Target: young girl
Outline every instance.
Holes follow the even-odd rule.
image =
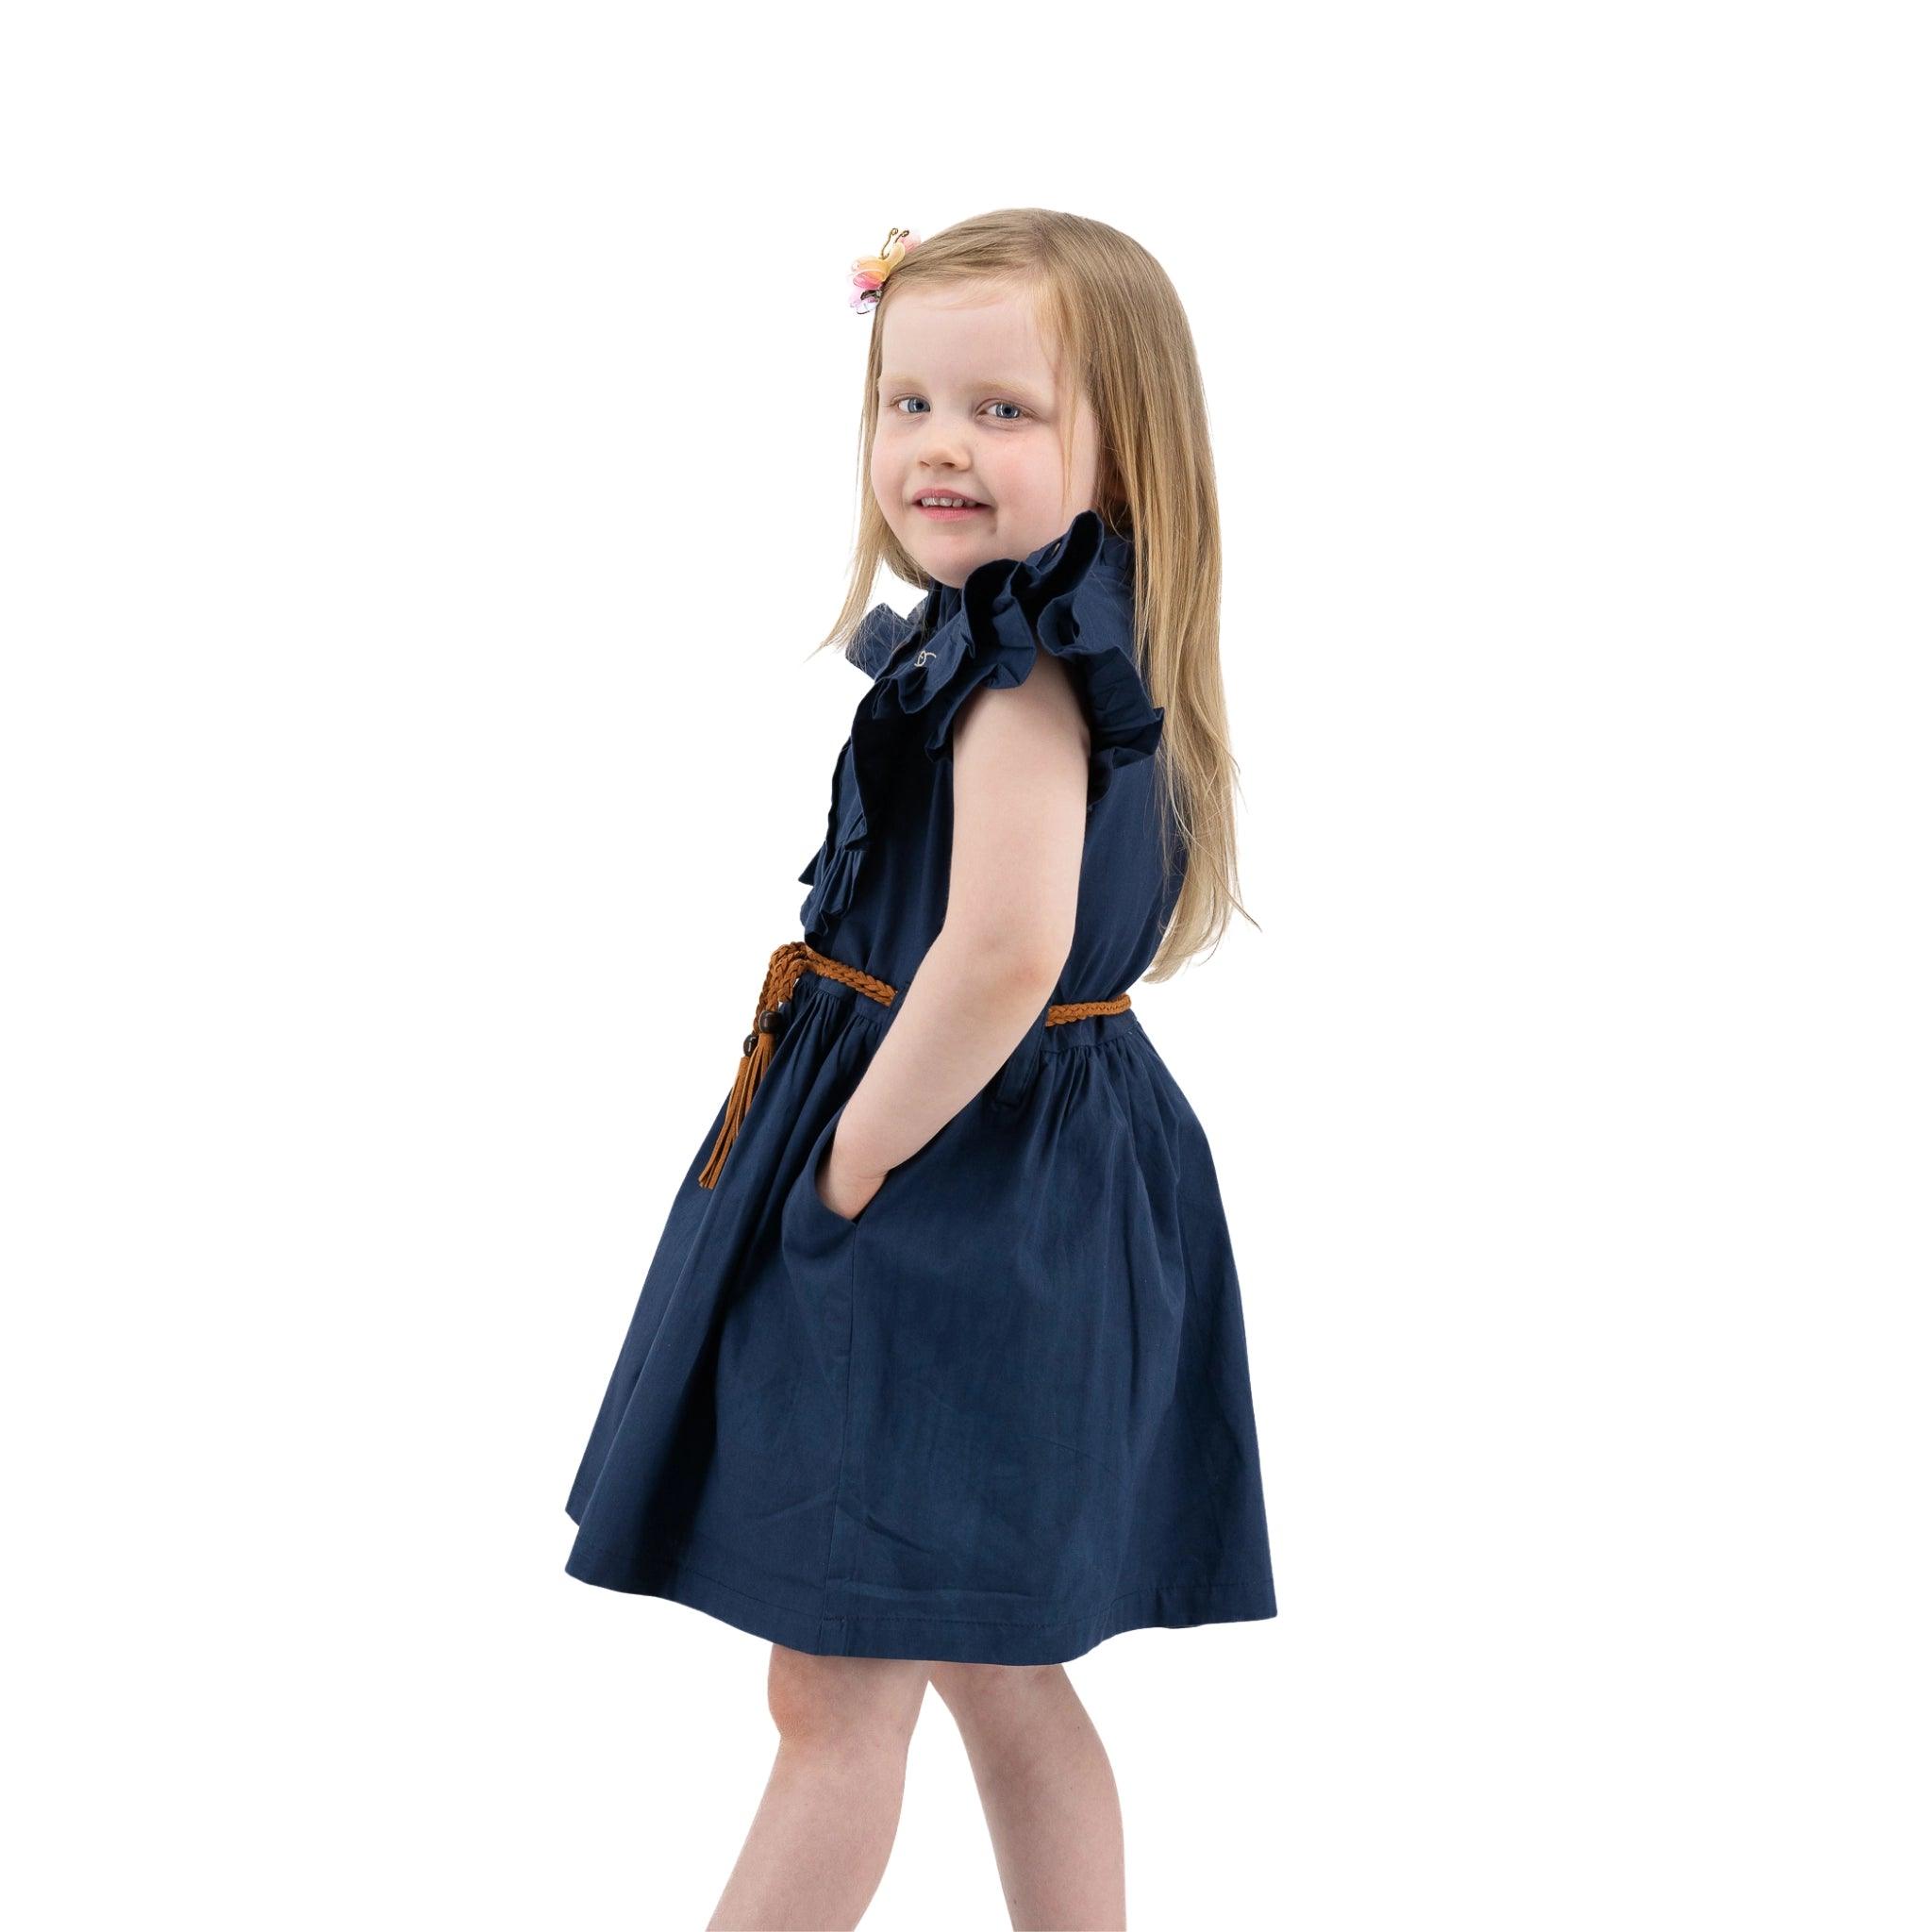
[[[1026,208],[968,220],[926,241],[896,228],[855,277],[871,333],[862,414],[871,488],[837,642],[869,682],[834,770],[824,841],[804,872],[803,936],[772,954],[733,1085],[680,1184],[566,1507],[579,1529],[566,1568],[584,1582],[674,1600],[767,1640],[778,1758],[712,1926],[856,1925],[882,1874],[898,1816],[908,1742],[929,1680],[956,1716],[974,1769],[1015,1924],[1123,1925],[1121,1819],[1108,1760],[1061,1665],[1123,1630],[1269,1618],[1275,1607],[1237,1274],[1205,1132],[1130,1006],[1131,983],[1169,977],[1224,929],[1233,894],[1232,774],[1218,665],[1218,510],[1198,369],[1181,304],[1157,262],[1110,226]],[[909,619],[867,601],[880,561],[927,592]]]

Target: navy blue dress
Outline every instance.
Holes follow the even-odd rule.
[[[813,1654],[1021,1664],[1061,1663],[1124,1629],[1269,1618],[1275,1607],[1239,1284],[1209,1148],[1200,1123],[1132,1009],[1033,1027],[997,1074],[848,1220],[820,1199],[817,1168],[893,1013],[841,981],[808,972],[713,1188],[698,1185],[726,1105],[693,1146],[566,1506],[578,1530],[565,1567],[586,1583],[677,1601],[767,1640]],[[951,847],[951,726],[974,689],[1019,685],[1043,645],[1071,671],[1091,729],[1089,808],[1074,943],[1051,1003],[1105,1000],[1129,989],[1153,958],[1181,881],[1177,837],[1164,855],[1156,754],[1163,724],[1132,657],[1133,547],[1091,511],[1025,560],[983,563],[959,589],[937,585],[909,617],[874,607],[846,653],[870,682],[835,766],[825,840],[804,873],[803,935],[816,950],[905,990],[943,921]],[[765,959],[743,960],[747,1013],[756,1006]],[[730,1085],[732,1040],[721,1041],[720,1090]]]

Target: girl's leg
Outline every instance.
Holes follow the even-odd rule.
[[[760,1805],[707,1932],[830,1932],[857,1926],[883,1874],[900,1815],[908,1750],[923,1702],[928,1667],[924,1662],[816,1656],[774,1644],[768,1678],[768,1704],[781,1741]]]
[[[934,1662],[929,1676],[957,1721],[977,1783],[1013,1927],[1073,1932],[1120,1932],[1125,1925],[1124,1835],[1117,1789],[1105,1749],[1063,1667],[1007,1666]]]

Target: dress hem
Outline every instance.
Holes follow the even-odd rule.
[[[926,1615],[818,1615],[774,1606],[679,1561],[662,1560],[612,1576],[594,1573],[589,1551],[575,1547],[565,1565],[567,1574],[596,1587],[678,1603],[761,1639],[813,1655],[1045,1666],[1071,1661],[1113,1636],[1140,1628],[1184,1628],[1211,1624],[1268,1620],[1278,1614],[1272,1580],[1152,1586],[1130,1591],[1093,1612],[1043,1624]]]

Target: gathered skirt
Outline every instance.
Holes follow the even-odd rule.
[[[790,1018],[714,1189],[696,1184],[724,1115],[722,1103],[676,1192],[565,1507],[578,1529],[565,1567],[582,1582],[678,1602],[763,1639],[813,1654],[1024,1664],[1065,1662],[1119,1631],[1270,1618],[1275,1606],[1240,1290],[1208,1141],[1132,1009],[1035,1030],[1023,1077],[995,1079],[884,1181],[859,1216],[841,1217],[818,1194],[818,1166],[891,1015],[841,981],[805,973]]]

